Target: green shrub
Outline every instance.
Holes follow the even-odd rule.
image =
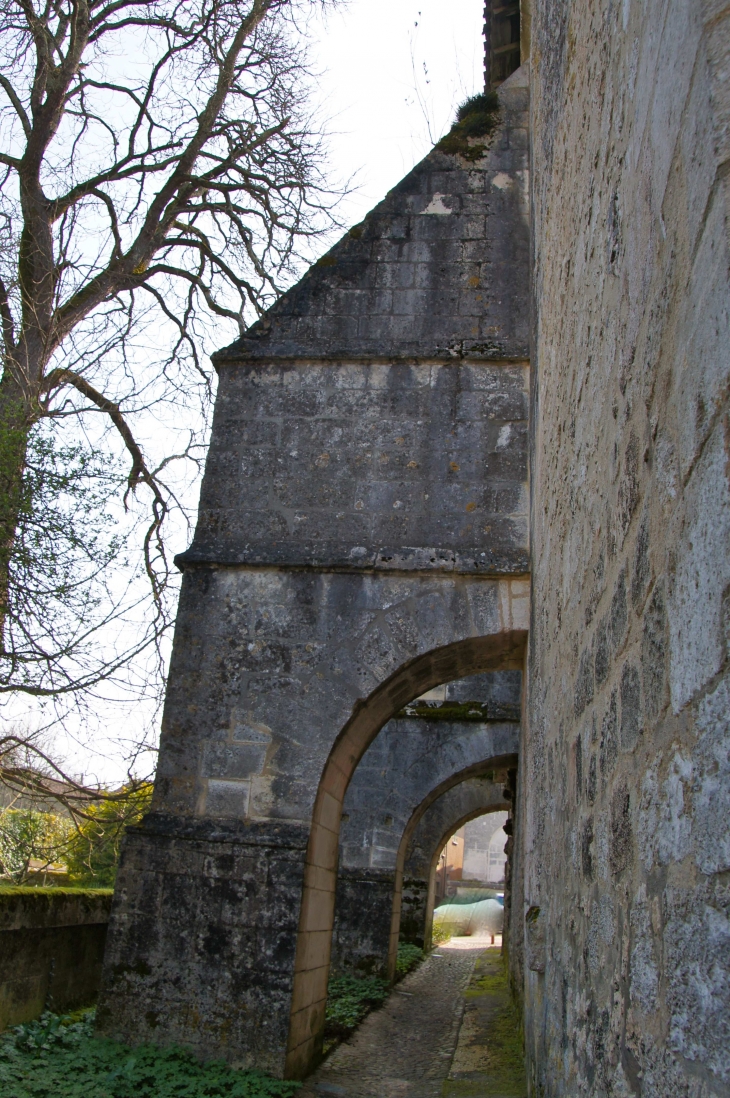
[[[290,1098],[301,1084],[279,1081],[257,1071],[238,1071],[221,1062],[199,1063],[192,1054],[182,1049],[147,1046],[132,1049],[112,1040],[95,1038],[93,1034],[94,1010],[60,1016],[46,1013],[38,1020],[15,1028],[0,1038],[0,1094],[5,1098]]]
[[[326,1014],[325,1038],[348,1036],[371,1010],[382,1005],[389,993],[390,987],[387,980],[375,977],[363,978],[347,975],[334,977],[329,981]]]
[[[69,840],[65,858],[70,881],[76,884],[89,887],[114,887],[121,844],[127,826],[138,823],[149,810],[152,796],[152,783],[145,783],[138,786],[124,789],[126,795],[120,799],[103,801],[86,809],[88,818],[81,821],[78,828]]]
[[[71,823],[49,812],[43,812],[32,809],[8,809],[0,811],[0,873],[5,880],[20,885],[29,880],[57,867],[58,863],[65,861],[65,855],[71,830]]]
[[[454,930],[453,925],[449,924],[441,924],[434,922],[432,929],[432,945],[436,946],[450,940]]]
[[[411,971],[423,958],[424,954],[422,949],[415,945],[410,943],[400,942],[398,948],[396,966],[396,970],[399,975],[404,975]]]

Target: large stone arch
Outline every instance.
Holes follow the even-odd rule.
[[[305,865],[303,892],[298,931],[286,1073],[290,1077],[303,1077],[317,1056],[324,1024],[336,885],[340,826],[344,797],[355,769],[378,732],[403,706],[438,685],[481,672],[523,668],[527,633],[526,628],[517,626],[484,636],[467,638],[417,656],[402,666],[357,706],[333,745],[320,779],[315,800]],[[516,755],[510,754],[476,764],[465,777],[490,767],[515,765]],[[424,800],[423,810],[458,778],[452,774]],[[402,860],[395,872],[402,874]]]
[[[529,599],[527,432],[528,403],[527,88],[516,76],[500,89],[499,123],[477,162],[437,148],[243,337],[214,357],[220,380],[193,544],[175,560],[184,571],[165,704],[152,814],[126,840],[111,917],[97,1023],[101,1032],[133,1043],[171,1044],[282,1075],[289,1038],[291,1072],[304,1072],[324,1006],[323,984],[292,976],[310,970],[331,905],[341,801],[353,768],[372,735],[408,700],[439,682],[492,667],[521,667]]]
[[[406,859],[414,833],[425,813],[446,793],[462,782],[476,777],[500,771],[499,777],[505,781],[511,780],[510,775],[516,774],[518,754],[514,754],[489,759],[452,775],[429,793],[414,812],[402,835],[397,857],[394,883],[388,970],[390,975],[394,976],[400,930],[402,893]]]

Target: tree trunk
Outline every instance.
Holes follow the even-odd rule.
[[[26,505],[24,479],[29,432],[32,424],[32,419],[26,396],[11,371],[6,367],[0,386],[0,647],[5,651],[4,636],[9,594],[9,569],[21,516]]]

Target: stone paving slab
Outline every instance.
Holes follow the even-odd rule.
[[[464,995],[478,958],[483,951],[483,946],[474,948],[442,946],[398,985],[382,1008],[369,1015],[351,1038],[338,1047],[298,1093],[298,1098],[440,1098],[455,1052],[464,1006]]]

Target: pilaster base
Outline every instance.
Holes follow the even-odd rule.
[[[254,1067],[282,1077],[288,1033],[294,963],[308,827],[280,821],[250,823],[151,815],[129,832],[124,845],[109,929],[97,1022],[97,1031],[130,1044],[177,1044],[192,1050],[203,1059],[221,1059],[240,1067]]]

